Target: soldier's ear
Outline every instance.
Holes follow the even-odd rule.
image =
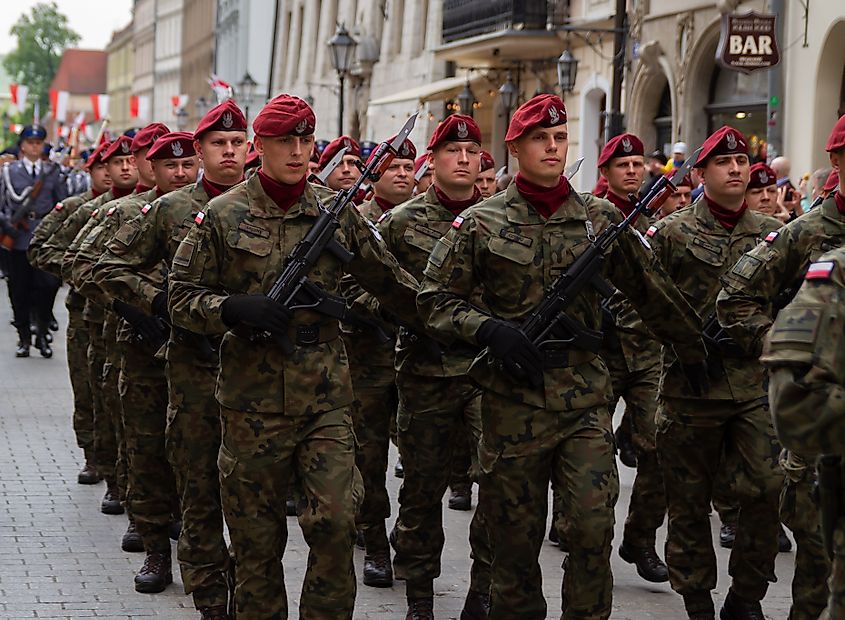
[[[845,157],[845,150],[838,151],[829,152],[829,157],[830,163],[832,168],[838,172],[841,177],[841,168],[842,162]]]
[[[254,144],[255,148],[259,155],[259,156],[263,157],[264,153],[263,145],[263,141],[261,137],[256,135],[254,138]]]
[[[514,158],[518,158],[518,148],[515,140],[506,142],[506,146],[509,154]]]

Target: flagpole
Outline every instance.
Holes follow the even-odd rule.
[[[99,130],[96,138],[94,142],[94,148],[96,148],[100,145],[100,141],[102,138],[109,122],[109,116],[104,117]]]

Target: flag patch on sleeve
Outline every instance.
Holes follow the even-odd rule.
[[[820,279],[824,280],[829,279],[834,267],[834,263],[831,261],[824,261],[820,262],[812,263],[809,268],[805,277],[806,280],[815,280]]]
[[[116,206],[113,206],[109,208],[106,214],[107,217],[109,217],[113,214],[116,209]]]
[[[55,204],[54,209],[57,210],[61,210],[63,207],[63,203],[61,202],[59,202]]]
[[[141,210],[141,213],[145,215],[149,212],[148,211],[152,208],[152,205],[148,203],[146,204],[145,204]]]
[[[779,231],[772,231],[765,237],[764,241],[770,244],[774,242],[777,238],[779,235]]]
[[[199,211],[196,216],[194,220],[196,225],[201,225],[204,220],[205,216],[205,214],[203,211]]]
[[[458,216],[453,220],[452,227],[456,229],[460,229],[461,226],[464,221],[464,217]]]
[[[647,229],[646,234],[646,236],[650,238],[654,236],[654,235],[657,231],[657,227],[655,226],[651,226]]]

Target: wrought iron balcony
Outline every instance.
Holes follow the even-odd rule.
[[[548,0],[444,0],[443,13],[443,44],[471,37],[495,32],[511,30],[545,30],[550,9]]]

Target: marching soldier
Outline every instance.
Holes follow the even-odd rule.
[[[417,157],[415,161],[414,169],[416,181],[416,186],[414,191],[414,195],[425,194],[433,180],[433,166],[427,154]],[[426,168],[422,175],[418,174],[424,165]]]
[[[486,505],[493,550],[491,619],[547,619],[538,558],[545,530],[549,481],[564,497],[569,552],[563,587],[565,618],[607,619],[611,613],[612,585],[610,557],[618,484],[608,403],[611,388],[606,368],[596,351],[572,347],[540,352],[517,326],[539,304],[547,287],[612,223],[621,221],[621,214],[608,202],[574,194],[563,174],[568,147],[567,120],[564,103],[555,95],[538,95],[518,108],[505,135],[509,153],[518,160],[520,172],[507,190],[461,213],[431,251],[417,303],[428,324],[447,339],[485,348],[468,372],[483,388],[481,403],[483,430],[479,455],[483,472],[480,505]],[[704,353],[694,312],[654,262],[641,238],[625,230],[609,253],[604,273],[627,295],[651,330],[679,352],[695,385],[701,387]],[[569,317],[595,330],[600,325],[599,295],[593,289],[581,295],[571,308]],[[479,290],[485,311],[472,297]]]
[[[331,190],[338,191],[350,188],[360,176],[360,171],[357,165],[361,163],[361,152],[359,143],[349,136],[341,136],[328,144],[320,156],[318,165],[320,170],[324,169],[340,150],[344,147],[348,149],[341,162],[329,175],[326,180],[326,184]]]
[[[676,210],[681,209],[692,203],[691,196],[693,188],[693,182],[690,175],[686,175],[678,184],[675,191],[664,203],[659,210],[656,219],[662,219],[675,212]],[[666,174],[671,176],[671,172]]]
[[[773,169],[762,161],[753,165],[750,170],[750,179],[745,198],[749,209],[774,217],[784,223],[790,220],[790,212],[778,202],[778,195],[777,178]]]
[[[496,191],[496,177],[495,162],[492,156],[489,152],[482,150],[481,155],[480,171],[476,181],[476,185],[481,193],[482,199],[490,198]]]
[[[356,584],[352,553],[355,537],[355,514],[362,490],[355,463],[351,407],[353,399],[346,356],[336,320],[306,309],[292,312],[266,295],[295,244],[311,229],[318,212],[315,191],[306,181],[307,163],[313,144],[315,114],[303,100],[283,93],[270,101],[254,119],[255,145],[262,158],[262,168],[246,182],[210,201],[175,252],[167,302],[175,325],[202,334],[223,335],[215,397],[221,405],[222,441],[218,458],[223,506],[236,560],[235,602],[238,620],[288,617],[281,561],[286,542],[285,499],[293,476],[304,494],[298,519],[310,550],[300,603],[300,618],[352,618]],[[351,273],[362,288],[378,295],[388,310],[411,324],[418,324],[414,299],[416,287],[387,252],[379,236],[353,208],[342,210],[337,238],[354,256],[346,265],[326,251],[309,276],[328,293],[338,294],[342,273]],[[276,340],[285,335],[293,344],[293,351],[287,354]],[[249,335],[270,332],[272,338]]]

